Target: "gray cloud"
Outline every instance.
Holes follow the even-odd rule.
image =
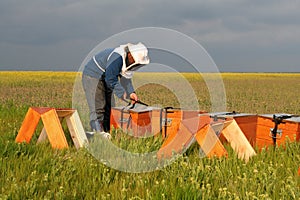
[[[160,1],[156,0],[150,1],[142,1],[134,0],[130,1],[88,0],[84,1],[74,0],[29,0],[25,1],[9,0],[1,0],[0,5],[0,69],[52,69],[59,70],[63,69],[76,70],[87,53],[96,45],[110,36],[119,32],[133,28],[147,26],[156,26],[174,29],[190,36],[199,42],[206,48],[222,71],[265,71],[300,71],[298,55],[300,51],[300,19],[300,1],[268,0],[264,1],[252,0],[215,0],[205,1],[193,0],[189,1],[173,0]]]

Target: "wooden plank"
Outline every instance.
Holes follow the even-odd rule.
[[[155,109],[151,111],[152,118],[151,121],[151,131],[152,135],[156,136],[157,135],[160,133],[161,133],[162,129],[162,124],[161,117],[162,113],[161,109]]]
[[[162,114],[163,123],[162,121],[162,133],[163,137],[167,137],[170,134],[177,133],[178,129],[179,131],[181,120],[182,122],[182,112],[181,110],[171,109],[167,111],[167,114],[165,110]],[[167,120],[165,116],[165,115],[167,115]]]
[[[75,146],[77,149],[83,147],[88,143],[88,139],[87,138],[83,127],[77,111],[74,111],[74,112],[65,117],[68,128],[70,132],[70,134]]]
[[[256,137],[257,119],[257,115],[251,115],[247,116],[235,117],[234,118],[244,134],[252,146],[254,147],[256,142]]]
[[[43,128],[41,132],[37,141],[37,143],[39,143],[43,142],[48,139],[46,131],[44,127]]]
[[[130,110],[131,120],[131,127],[133,134],[133,136],[138,137],[147,137],[148,134],[151,134],[151,111],[143,112],[131,112]]]
[[[231,121],[224,122],[225,127],[224,128],[222,131],[222,133],[223,135],[237,154],[239,158],[243,159],[247,162],[249,159],[251,157],[255,155],[257,155],[256,154],[253,148],[239,127],[235,120],[231,120]]]
[[[181,125],[180,128],[182,128],[186,129],[186,131],[193,135],[195,135],[197,132],[199,130],[204,126],[210,122],[210,117],[208,116],[200,116],[202,117],[198,117],[188,118],[181,121]],[[167,130],[168,134],[162,146],[163,147],[167,146],[170,142],[174,140],[174,139],[178,133],[179,130],[173,129]]]
[[[16,142],[21,143],[25,141],[27,143],[29,143],[32,137],[40,119],[40,114],[33,109],[31,108],[29,108],[23,121],[17,136],[15,140]]]
[[[130,115],[128,111],[126,110],[122,111],[122,109],[120,108],[112,108],[111,111],[110,122],[110,126],[112,126],[117,129],[118,128],[120,128],[126,131],[127,131],[128,122],[130,117]],[[121,119],[122,113],[123,112],[123,119]],[[130,128],[129,126],[128,128]]]
[[[48,139],[47,133],[45,129],[45,128],[44,126],[41,132],[37,141],[37,143],[39,143],[43,142]],[[63,121],[64,117],[59,117],[60,123]]]
[[[194,138],[193,134],[189,132],[189,130],[182,124],[180,124],[180,127],[178,131],[172,139],[168,140],[168,142],[163,144],[161,148],[158,150],[157,155],[158,159],[169,158],[170,158],[174,155],[182,153],[195,141]],[[171,133],[174,134],[174,133],[175,132]]]
[[[273,146],[273,141],[268,139],[269,140],[258,138],[256,140],[256,145],[259,150],[261,150],[263,148],[267,148],[271,146]]]
[[[215,132],[209,124],[207,124],[196,133],[195,137],[198,143],[205,154],[206,156],[211,157],[217,156],[218,157],[227,156],[228,154],[226,150],[219,139]]]
[[[300,141],[300,123],[298,123],[298,127],[297,132],[298,133],[296,137],[296,141]]]
[[[161,148],[166,146],[173,141],[177,134],[178,134],[178,130],[177,132],[173,131],[174,132],[169,133],[165,139],[161,147]]]
[[[258,124],[257,127],[257,131],[256,129],[257,134],[256,141],[256,146],[260,149],[264,147],[271,146],[273,145],[273,141],[271,136],[270,133],[270,126],[262,125],[263,124]],[[277,144],[280,143],[281,143],[281,138],[277,138],[276,140]]]
[[[41,115],[42,120],[49,140],[53,148],[61,149],[64,148],[68,148],[68,144],[66,139],[57,114],[55,109],[51,109],[51,110]]]
[[[68,144],[64,133],[61,124],[64,118],[66,118],[67,124],[73,141],[76,148],[83,147],[86,142],[88,141],[86,137],[85,132],[80,119],[77,111],[73,109],[58,109],[46,107],[30,107],[25,117],[16,139],[16,142],[25,142],[29,143],[41,117],[44,126],[38,138],[37,143],[43,142],[48,138],[52,147],[60,149],[63,148],[67,148]]]
[[[188,119],[186,116],[186,113],[190,114],[192,112],[188,111],[183,111],[183,117],[184,117],[181,123],[193,134],[195,134],[203,127],[208,124],[210,124],[211,120],[210,116],[208,115],[204,115],[193,117],[195,116],[190,115]],[[199,112],[194,112],[197,113]]]
[[[55,109],[59,118],[63,118],[72,114],[77,110],[71,109],[63,109],[59,108],[57,109],[58,108]]]
[[[31,109],[32,109],[41,115],[47,112],[53,108],[47,107],[31,107]]]

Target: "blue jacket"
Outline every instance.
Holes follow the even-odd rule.
[[[128,95],[134,92],[134,88],[133,88],[131,79],[123,77],[121,74],[123,65],[124,65],[124,54],[123,56],[118,53],[114,51],[116,49],[105,49],[97,54],[88,62],[84,68],[83,73],[83,75],[86,75],[95,78],[99,79],[99,80],[103,78],[102,75],[104,75],[104,78],[108,88],[112,89],[116,95],[120,98],[122,98],[124,93]]]

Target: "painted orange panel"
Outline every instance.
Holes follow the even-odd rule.
[[[274,128],[274,123],[271,118],[260,116],[258,118],[256,133],[257,134],[256,143],[259,148],[266,146],[274,145],[273,144],[273,142],[270,131],[271,128]],[[284,125],[283,123],[278,125],[278,130],[282,130],[282,134],[280,137],[278,134],[278,138],[276,140],[276,144],[279,145],[283,145],[287,140],[294,141],[298,138],[299,138],[300,133],[299,128],[299,123],[294,122],[290,121],[285,121]]]
[[[208,123],[212,120],[211,119],[208,115],[203,114],[203,111],[185,110],[174,109],[170,109],[166,112],[165,109],[162,113],[162,136],[167,138],[169,134],[173,135],[173,134],[178,132],[181,123],[185,123],[185,125],[194,135],[204,124],[204,123]],[[203,123],[202,125],[199,124]],[[200,119],[201,116],[201,121]]]
[[[234,118],[244,134],[252,146],[255,146],[256,138],[256,132],[257,120],[257,116],[255,115],[249,115],[251,116],[246,116],[234,117]]]
[[[158,149],[157,155],[158,159],[162,159],[164,158],[168,159],[172,157],[175,153],[175,155],[183,152],[190,146],[193,141],[194,136],[189,131],[182,123],[178,131],[172,139],[167,139],[159,150]]]
[[[211,157],[217,156],[218,157],[227,156],[228,154],[226,150],[219,139],[214,131],[209,124],[208,124],[203,127],[196,133],[195,137],[198,143],[201,147],[206,156]]]
[[[33,109],[31,108],[30,107],[23,121],[15,141],[19,143],[26,141],[25,142],[29,143],[32,137],[40,119],[40,114]]]
[[[128,121],[130,117],[130,115],[128,111],[123,110],[119,108],[112,108],[111,111],[111,115],[110,120],[111,126],[113,126],[115,128],[121,128],[125,130],[127,130],[128,125]]]
[[[191,118],[187,118],[181,121],[179,129],[177,131],[176,129],[172,130],[173,129],[168,129],[168,134],[163,144],[162,143],[162,147],[164,147],[168,145],[177,137],[179,137],[178,134],[182,134],[182,130],[186,130],[184,131],[194,136],[200,130],[206,125],[210,123],[210,118],[208,115],[204,116],[206,115],[198,117]],[[180,112],[184,115],[186,112],[184,111]],[[190,117],[192,117],[191,115]]]
[[[162,116],[162,135],[163,137],[167,137],[170,134],[176,133],[179,129],[180,124],[182,120],[182,112],[181,110],[177,110],[171,109],[167,111],[167,114],[166,111],[163,111]]]
[[[121,110],[123,109],[118,107],[116,108],[112,108],[111,111],[111,126],[112,126],[116,128],[121,128],[126,131],[133,134],[133,136],[138,137],[146,137],[151,135],[155,135],[160,132],[161,127],[160,126],[160,110],[158,109],[150,109],[150,108],[144,111],[126,110]]]

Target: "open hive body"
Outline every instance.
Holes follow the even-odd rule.
[[[291,117],[293,118],[286,119],[285,118],[284,123],[279,124],[278,127],[278,133],[276,139],[276,144],[279,145],[284,145],[285,142],[289,141],[293,142],[294,141],[299,141],[300,137],[300,117]],[[273,115],[269,114],[265,115],[259,115],[257,118],[256,139],[256,145],[260,148],[261,148],[272,145],[273,143],[271,132],[272,131],[270,130],[274,128]],[[274,114],[277,115],[284,115],[282,114]]]
[[[223,118],[228,119],[233,118],[237,123],[250,143],[253,147],[257,147],[260,149],[274,145],[272,137],[271,130],[274,128],[275,124],[273,120],[273,115],[277,116],[284,115],[289,115],[284,113],[270,114],[258,115],[254,114],[242,113],[229,113],[223,112],[225,113],[214,113],[210,116],[216,116],[219,118]],[[276,137],[276,145],[282,145],[288,140],[292,142],[295,141],[299,141],[300,137],[300,117],[294,117],[287,119],[283,120],[284,123],[280,123],[278,126],[278,133]]]
[[[128,109],[127,107],[116,107],[112,108],[111,113],[110,122],[111,127],[118,128],[120,128],[136,137],[147,137],[151,135],[157,135],[161,130],[161,117],[162,111],[160,108],[152,107],[140,106],[136,107],[132,109]]]
[[[234,119],[249,142],[253,147],[256,145],[256,133],[257,119],[257,115],[253,114],[245,113],[235,113],[225,112],[222,112],[218,113],[210,113],[210,116],[214,119],[226,119],[226,120],[230,119]],[[223,135],[220,135],[220,138],[223,142],[224,140]]]

